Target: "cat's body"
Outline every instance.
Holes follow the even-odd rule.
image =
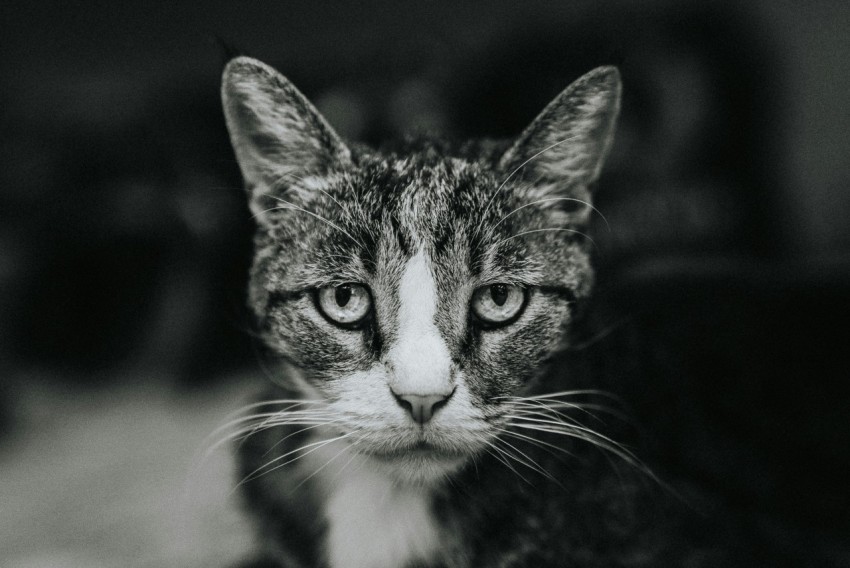
[[[250,434],[241,451],[243,485],[270,558],[284,566],[347,568],[682,565],[683,557],[709,559],[694,549],[684,553],[667,520],[661,492],[632,454],[617,444],[592,416],[602,400],[567,366],[546,374],[554,357],[570,344],[568,331],[593,284],[589,241],[583,233],[592,210],[589,199],[612,138],[619,105],[620,78],[614,68],[599,68],[573,83],[514,142],[450,144],[422,139],[381,151],[345,145],[297,90],[269,66],[248,58],[236,58],[225,69],[223,91],[226,119],[259,225],[249,299],[268,347],[281,358],[276,387],[240,432]]]

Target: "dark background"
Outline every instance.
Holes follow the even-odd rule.
[[[189,452],[207,427],[263,375],[243,306],[252,225],[219,108],[218,87],[222,56],[216,37],[275,65],[304,91],[344,136],[372,143],[413,130],[439,131],[457,137],[516,135],[566,84],[597,64],[618,64],[622,70],[626,94],[617,141],[597,194],[597,205],[609,222],[594,225],[600,288],[596,299],[605,353],[627,353],[638,362],[630,380],[616,386],[645,424],[660,466],[699,485],[740,514],[741,530],[774,561],[813,566],[850,565],[850,382],[847,323],[850,316],[850,71],[850,4],[841,1],[799,2],[285,2],[254,4],[235,2],[6,2],[0,9],[0,457],[2,494],[19,505],[0,511],[13,567],[60,557],[59,565],[107,565],[133,558],[165,558],[173,533],[127,537],[137,526],[156,526],[156,513],[128,513],[134,504],[157,503],[172,477],[138,490],[136,448],[145,447],[153,473],[179,469],[181,446],[158,452],[165,439],[184,439]],[[223,545],[202,532],[184,540],[203,550],[173,552],[199,564]],[[108,507],[109,497],[135,492],[138,500]],[[95,518],[106,535],[78,528]],[[103,490],[90,480],[126,480]],[[110,532],[118,508],[123,538]],[[143,428],[122,420],[132,408]],[[626,348],[617,341],[622,328],[630,333]],[[76,501],[61,488],[76,483]]]

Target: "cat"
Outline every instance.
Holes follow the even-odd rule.
[[[257,60],[241,55],[225,64],[221,95],[227,127],[257,224],[248,300],[264,344],[279,362],[269,394],[239,423],[241,487],[263,543],[265,562],[273,566],[347,568],[578,566],[648,566],[709,565],[719,558],[679,540],[651,475],[630,450],[585,423],[606,407],[603,394],[583,387],[579,373],[552,363],[570,347],[572,329],[593,289],[592,242],[585,233],[594,210],[591,197],[613,140],[621,96],[621,77],[615,67],[598,67],[571,83],[515,140],[451,142],[439,137],[415,137],[375,149],[343,141],[312,105],[280,72]]]

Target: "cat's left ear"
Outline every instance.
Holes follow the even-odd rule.
[[[594,69],[576,80],[548,105],[501,158],[499,166],[506,175],[520,176],[529,186],[532,199],[565,198],[589,199],[589,188],[597,179],[613,140],[616,119],[619,112],[621,92],[620,74],[616,67],[606,66]]]
[[[331,170],[344,168],[351,163],[351,154],[349,149],[311,103],[282,75],[270,66],[249,57],[241,56],[229,61],[224,70],[222,80],[222,98],[226,122],[233,147],[251,199],[251,210],[262,221],[262,214],[270,205],[265,197],[289,176],[301,177],[326,175]]]

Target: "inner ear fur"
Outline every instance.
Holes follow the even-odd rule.
[[[550,198],[554,204],[562,200],[564,208],[569,208],[569,199],[588,200],[593,183],[597,180],[612,143],[621,100],[621,82],[619,70],[611,65],[593,69],[575,81],[553,100],[521,134],[501,158],[498,166],[507,174],[520,177],[529,194],[528,198],[537,200]]]
[[[288,176],[298,179],[308,176],[320,176],[345,167],[351,162],[350,150],[327,122],[301,92],[286,78],[270,66],[253,58],[241,56],[229,61],[223,71],[221,92],[225,118],[232,145],[247,189],[250,193],[252,210],[258,216],[267,204],[262,198]]]

